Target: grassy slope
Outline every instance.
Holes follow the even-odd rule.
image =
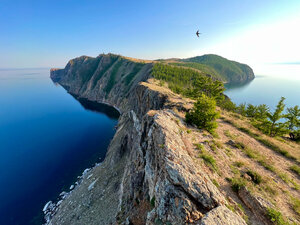
[[[208,67],[213,76],[220,78],[224,81],[229,82],[238,82],[242,80],[252,79],[252,70],[249,66],[233,61],[228,60],[220,56],[209,54],[211,55],[207,55],[199,56],[191,58],[179,60],[181,62],[183,62],[182,66],[186,66],[202,70],[208,70]]]
[[[185,112],[175,107],[173,110],[178,118],[179,131],[186,141],[186,147],[194,161],[198,165],[207,173],[212,181],[228,198],[229,203],[228,207],[245,218],[248,218],[250,224],[260,224],[249,208],[242,202],[238,195],[232,188],[232,180],[241,182],[254,194],[260,196],[273,204],[276,211],[280,212],[286,222],[290,218],[298,225],[300,221],[300,175],[296,172],[299,171],[300,149],[300,145],[287,139],[280,139],[268,137],[252,126],[248,119],[237,114],[219,110],[222,116],[218,121],[217,136],[213,136],[205,131],[189,126],[184,122]],[[171,92],[167,87],[168,85],[155,80],[150,80],[148,86],[154,89],[170,96],[169,101],[176,103],[185,108],[190,108],[193,101]],[[256,178],[251,180],[243,178],[243,173],[247,173]],[[280,149],[289,153],[293,159],[275,150]],[[229,140],[236,143],[236,147],[228,144]],[[287,223],[276,223],[279,224],[294,224],[290,221]],[[187,146],[194,146],[192,149]]]

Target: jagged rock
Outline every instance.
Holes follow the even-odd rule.
[[[273,208],[274,206],[273,204],[260,196],[257,196],[250,192],[246,187],[242,187],[238,192],[238,194],[240,198],[245,204],[253,213],[257,218],[265,224],[269,224],[271,225],[273,224],[269,219],[267,215],[267,212],[268,208]]]
[[[231,211],[226,207],[224,206],[220,206],[216,208],[207,213],[201,221],[201,224],[199,225],[246,225],[246,223],[242,218]]]
[[[115,55],[102,55],[97,58],[81,57],[68,63],[65,69],[52,71],[51,75],[72,94],[77,96],[95,101],[107,103],[120,109],[121,114],[115,135],[109,146],[105,160],[100,165],[84,171],[79,183],[57,208],[56,212],[48,217],[48,224],[54,225],[75,224],[135,224],[155,224],[159,223],[177,225],[193,223],[197,224],[212,221],[235,222],[232,224],[244,224],[243,219],[234,214],[225,207],[226,199],[199,165],[195,164],[190,154],[191,148],[185,141],[179,130],[178,118],[172,108],[189,110],[192,106],[192,101],[183,99],[170,91],[154,84],[149,80],[152,64],[150,63],[143,64],[128,86],[124,80],[126,76],[134,71],[135,63],[131,61]],[[84,68],[88,65],[94,65],[92,73],[86,75],[89,79],[83,80],[78,68]],[[114,84],[108,92],[107,88],[112,70],[118,66],[118,72],[115,76]],[[90,179],[92,174],[94,180]]]

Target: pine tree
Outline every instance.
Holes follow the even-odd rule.
[[[219,114],[216,110],[216,102],[214,98],[209,97],[204,94],[202,94],[197,100],[197,101],[194,105],[193,109],[190,112],[186,113],[186,120],[188,123],[196,125],[199,128],[205,129],[210,132],[212,132],[217,128],[217,124],[216,119],[218,118]]]
[[[265,104],[260,104],[262,105],[258,105],[256,108],[255,119],[256,119],[260,121],[265,121],[267,118],[267,113],[269,113],[269,107]]]
[[[299,106],[297,106],[293,107],[287,108],[287,112],[288,112],[285,116],[286,120],[287,118],[287,122],[288,128],[290,133],[289,134],[291,139],[295,140],[300,139],[300,110]]]
[[[274,113],[269,112],[268,111],[267,116],[269,120],[269,124],[265,124],[269,126],[269,135],[273,137],[277,135],[280,135],[286,133],[286,125],[283,123],[282,123],[278,121],[284,117],[284,115],[283,113],[285,106],[284,102],[285,98],[283,97],[282,96],[276,107],[276,109],[274,112]]]

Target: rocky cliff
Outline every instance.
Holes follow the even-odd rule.
[[[175,111],[188,109],[192,103],[180,97],[150,81],[151,63],[134,62],[119,56],[111,55],[102,55],[96,58],[82,57],[70,61],[64,70],[51,69],[51,78],[62,85],[71,93],[81,98],[107,103],[120,109],[122,113],[118,125],[116,133],[109,147],[106,158],[100,166],[95,167],[85,174],[81,182],[59,205],[55,210],[48,210],[48,224],[184,224],[188,223],[203,224],[231,224],[245,224],[242,218],[225,208],[226,200],[201,168],[193,163],[193,159],[190,154],[191,148],[187,143],[182,133],[178,132],[183,123]],[[79,71],[85,71],[84,75]]]
[[[109,146],[106,157],[103,163],[85,171],[75,187],[71,187],[70,193],[63,194],[62,200],[55,204],[49,202],[44,208],[47,224],[132,224],[136,225],[143,224],[200,224],[204,225],[219,224],[226,224],[231,225],[246,224],[244,217],[252,224],[272,224],[267,215],[267,210],[272,204],[253,195],[254,185],[250,192],[246,189],[242,189],[236,194],[228,186],[228,177],[237,176],[236,169],[231,165],[235,158],[249,160],[246,156],[233,146],[231,150],[221,145],[213,148],[214,138],[209,134],[187,126],[184,121],[184,113],[193,106],[193,101],[173,93],[151,77],[152,62],[145,62],[110,54],[92,58],[83,56],[70,61],[64,69],[51,69],[51,78],[66,88],[72,95],[98,102],[106,103],[119,109],[121,114],[115,135]],[[207,166],[199,156],[199,141],[203,148],[220,158],[214,168]],[[220,129],[220,135],[224,143],[228,142],[228,124],[223,123]],[[243,137],[240,131],[235,129],[236,137]],[[247,141],[256,142],[249,137]],[[221,169],[217,170],[217,164]]]

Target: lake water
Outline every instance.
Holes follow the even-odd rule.
[[[78,101],[61,87],[53,83],[49,77],[49,69],[29,69],[25,70],[0,70],[0,200],[0,225],[16,225],[41,224],[43,214],[41,210],[46,202],[50,200],[56,200],[60,192],[67,190],[85,168],[89,167],[104,159],[108,145],[115,132],[114,127],[117,123],[118,113],[110,107],[89,102],[84,100]],[[281,96],[287,97],[286,102],[288,106],[300,105],[300,65],[269,65],[267,69],[258,71],[255,79],[248,84],[228,87],[225,93],[236,103],[268,104],[273,110]]]
[[[0,70],[0,200],[0,224],[7,225],[15,225],[42,224],[42,208],[48,200],[56,200],[61,191],[68,190],[70,186],[85,169],[104,159],[107,148],[115,132],[114,128],[117,123],[118,113],[111,107],[96,104],[83,100],[79,102],[59,85],[55,85],[49,78],[49,69],[28,69],[24,70]]]
[[[256,78],[252,81],[244,85],[235,85],[231,86],[225,85],[227,89],[224,93],[231,98],[233,102],[237,104],[244,103],[249,103],[257,105],[260,104],[267,104],[271,110],[274,110],[281,96],[286,98],[285,102],[287,107],[298,105],[300,106],[300,65],[282,65],[279,64],[275,65],[267,65],[261,66],[256,74]]]

